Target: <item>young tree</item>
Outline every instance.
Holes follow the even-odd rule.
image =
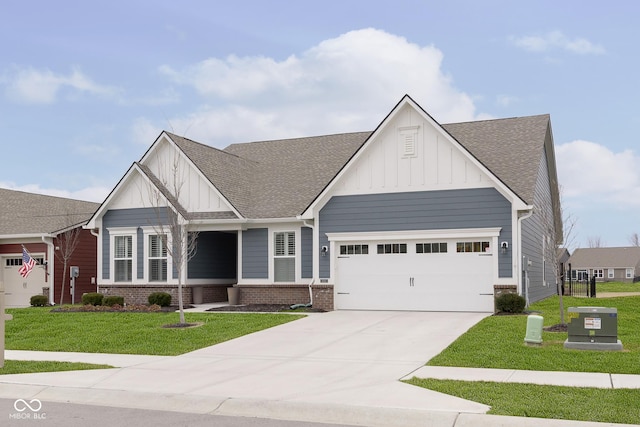
[[[640,235],[636,232],[632,234],[631,234],[629,238],[629,241],[631,245],[636,247],[640,246]]]
[[[80,224],[76,224],[61,232],[56,237],[56,248],[54,252],[56,257],[60,260],[63,266],[63,279],[61,285],[60,300],[59,304],[62,305],[65,290],[65,286],[69,269],[69,265],[71,258],[79,243],[82,230]]]
[[[160,171],[168,171],[167,176],[156,177],[147,166],[138,164],[152,183],[148,187],[149,200],[155,212],[155,216],[152,225],[154,231],[161,240],[163,249],[170,257],[178,276],[178,299],[180,324],[185,324],[183,293],[183,278],[188,261],[196,255],[198,231],[189,231],[189,214],[180,204],[180,198],[185,179],[180,164],[179,156],[175,155],[171,166],[167,168],[159,168]]]

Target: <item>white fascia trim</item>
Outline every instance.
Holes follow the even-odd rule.
[[[0,243],[4,244],[9,242],[4,242],[4,240],[14,240],[35,239],[41,241],[41,238],[51,238],[56,237],[49,233],[40,233],[38,234],[23,234],[1,235],[0,238]],[[31,243],[36,243],[34,242],[28,242]]]
[[[327,233],[328,240],[332,242],[376,240],[401,240],[434,239],[457,238],[483,238],[498,237],[502,228],[498,227],[496,228],[451,229],[433,230],[389,231],[379,232],[337,233]]]

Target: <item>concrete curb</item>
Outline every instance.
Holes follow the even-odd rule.
[[[505,416],[410,409],[282,401],[261,400],[215,397],[198,395],[142,393],[119,390],[90,390],[82,388],[49,387],[37,386],[18,386],[0,389],[0,398],[13,399],[40,399],[46,408],[46,402],[71,402],[78,404],[190,413],[245,417],[265,418],[291,421],[346,424],[357,426],[378,427],[493,427],[497,426],[504,427],[633,427],[629,424],[620,424]]]

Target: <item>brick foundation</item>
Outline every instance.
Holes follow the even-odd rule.
[[[310,302],[310,298],[308,286],[304,284],[282,285],[237,285],[240,290],[239,299],[239,304],[306,304]],[[329,311],[334,310],[333,291],[333,285],[312,285],[313,301],[313,307]]]
[[[107,295],[115,295],[124,297],[125,303],[130,304],[147,304],[149,295],[154,292],[165,292],[171,295],[172,299],[172,305],[177,305],[178,301],[178,285],[98,285],[98,292]],[[227,301],[226,285],[202,285],[202,303],[219,302]],[[183,286],[182,295],[184,304],[193,304],[193,286]]]

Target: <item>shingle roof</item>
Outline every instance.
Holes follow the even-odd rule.
[[[544,151],[544,143],[550,121],[550,115],[537,115],[533,116],[460,123],[442,125],[446,130],[512,190],[528,204],[533,204],[533,198],[539,167]]]
[[[169,133],[167,134],[233,206],[246,218],[278,218],[293,217],[302,213],[322,191],[366,141],[372,131],[280,140],[233,144],[221,150]],[[527,203],[532,204],[538,170],[544,151],[544,144],[550,121],[549,115],[523,117],[450,124],[442,127],[515,193]]]
[[[277,218],[292,217],[301,213],[324,188],[365,141],[371,132],[362,132],[292,139],[256,142],[231,145],[223,150],[215,149],[168,133],[172,139],[213,184],[242,215],[248,218]]]
[[[71,226],[86,222],[100,205],[96,203],[43,195],[5,189],[0,188],[0,236],[34,234],[47,234],[62,230]]]
[[[575,249],[569,260],[573,269],[580,268],[634,268],[640,264],[640,247],[605,247],[603,248],[581,248]]]

